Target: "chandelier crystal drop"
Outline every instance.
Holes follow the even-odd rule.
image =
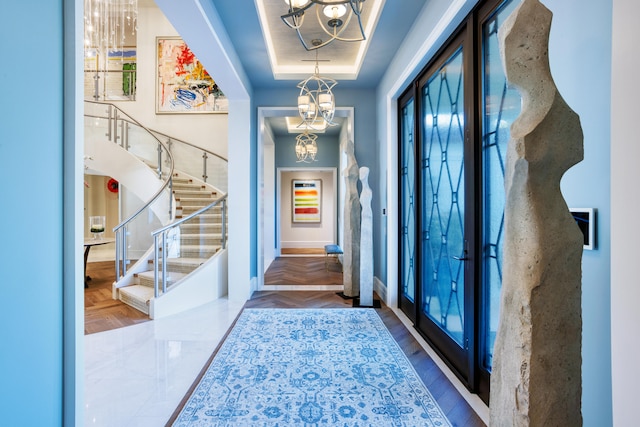
[[[296,136],[296,143],[295,150],[297,158],[297,162],[301,162],[310,163],[316,161],[316,157],[318,149],[316,143],[317,135],[310,133],[306,131]]]
[[[365,0],[283,0],[289,6],[288,13],[281,16],[282,21],[289,27],[295,30],[299,39],[306,50],[315,50],[327,45],[336,40],[350,42],[362,41],[366,39],[361,17],[363,6]],[[354,37],[346,37],[344,34],[354,16],[359,26],[359,34]],[[315,5],[316,22],[312,25],[304,26],[306,12]],[[308,42],[310,38],[315,39],[319,30],[329,37],[322,43],[318,45]],[[303,33],[311,35],[306,38]]]
[[[138,11],[138,0],[84,0],[84,41],[85,73],[92,73],[96,82],[96,88],[94,98],[98,99],[98,79],[106,80],[102,83],[105,88],[107,78],[122,82],[125,79],[135,79],[130,72],[124,73],[121,68],[119,77],[112,67],[118,59],[122,62],[126,61],[130,62],[135,60],[128,59],[127,54],[136,47],[136,43]]]
[[[138,6],[138,0],[84,0],[84,32],[85,50],[90,49],[94,49],[99,54],[103,55],[105,60],[109,53],[121,51],[125,48],[125,42],[128,33],[135,35],[137,28]]]

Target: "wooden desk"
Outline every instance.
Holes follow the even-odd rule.
[[[107,244],[115,242],[115,238],[103,238],[99,239],[89,238],[84,238],[84,249],[85,247],[84,254],[84,287],[87,288],[88,286],[88,281],[92,279],[86,275],[86,272],[88,257],[91,247],[101,245]]]

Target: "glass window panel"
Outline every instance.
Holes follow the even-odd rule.
[[[422,310],[462,347],[464,334],[464,261],[455,258],[463,258],[464,254],[464,149],[463,58],[462,49],[458,49],[449,59],[426,83],[421,89],[423,105],[421,177],[422,185]]]
[[[483,226],[482,281],[484,312],[484,330],[482,366],[490,371],[492,362],[494,342],[498,325],[500,293],[502,281],[504,209],[505,200],[504,175],[507,145],[510,135],[510,125],[520,113],[521,98],[516,89],[508,87],[500,55],[498,40],[498,29],[515,8],[519,2],[508,0],[483,24],[482,31],[483,115],[482,146],[483,168],[483,214],[484,222]]]
[[[415,198],[415,162],[414,131],[414,102],[412,98],[402,109],[401,122],[401,184],[402,192],[401,196],[402,204],[401,210],[402,232],[400,237],[402,250],[401,262],[402,292],[409,301],[414,302],[415,298],[415,220],[416,213]]]

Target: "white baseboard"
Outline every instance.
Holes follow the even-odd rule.
[[[250,299],[254,292],[258,290],[258,278],[255,276],[251,278],[250,285],[250,293],[249,297]]]
[[[385,304],[387,304],[387,290],[386,286],[378,277],[374,276],[374,290]]]
[[[324,248],[325,245],[334,244],[334,241],[281,241],[280,248],[302,248],[309,249],[320,248]]]

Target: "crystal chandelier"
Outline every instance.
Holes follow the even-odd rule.
[[[104,55],[110,52],[122,51],[125,46],[125,40],[127,36],[127,30],[134,36],[136,30],[138,13],[137,0],[84,0],[84,26],[85,48],[95,48],[99,53]]]
[[[281,16],[281,18],[285,24],[296,31],[299,38],[306,50],[314,50],[327,45],[335,40],[351,42],[362,41],[366,39],[362,23],[361,16],[364,0],[284,0],[289,7],[288,13]],[[314,5],[317,7],[315,9],[317,21],[317,26],[321,29],[311,28],[316,31],[315,37],[317,37],[317,31],[323,31],[329,38],[320,45],[309,45],[302,34],[305,15],[305,12]],[[358,23],[360,34],[356,37],[343,37],[344,31],[348,28],[349,24],[354,16]],[[328,19],[325,25],[323,19]]]
[[[124,55],[125,48],[129,47],[125,41],[134,39],[128,43],[134,46],[137,28],[138,6],[138,0],[84,0],[84,41],[85,63],[95,62],[89,68],[97,72],[108,72],[110,68],[109,60]]]
[[[335,100],[332,89],[337,83],[334,79],[324,77],[320,77],[319,72],[317,50],[314,74],[296,85],[300,90],[298,98],[298,111],[302,121],[301,125],[308,129],[319,130],[318,123],[322,123],[323,128],[327,126],[335,126],[333,119],[335,112]],[[320,43],[320,40],[314,40],[314,43]]]
[[[296,136],[296,143],[295,150],[297,158],[297,162],[303,162],[308,163],[316,161],[317,149],[316,138],[317,140],[317,135],[310,133],[306,130],[304,132]]]

